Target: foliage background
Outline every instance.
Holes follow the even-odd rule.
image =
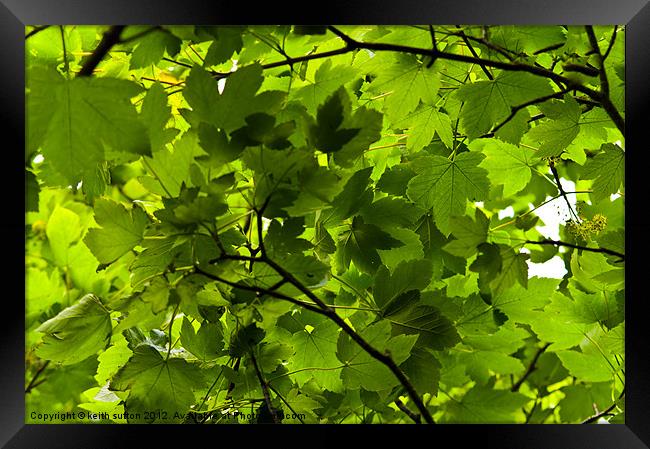
[[[27,28],[26,265],[26,422],[42,422],[31,414],[76,411],[108,414],[108,418],[78,422],[251,422],[231,413],[236,410],[255,415],[252,422],[359,423],[413,422],[530,423],[624,422],[624,31],[623,27],[343,26],[129,27],[51,26]],[[566,205],[558,240],[549,241],[535,212],[544,204]],[[529,262],[540,263],[559,257],[567,270],[562,279],[529,277]]]

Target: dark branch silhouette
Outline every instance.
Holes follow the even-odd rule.
[[[523,243],[527,244],[548,245],[571,247],[575,249],[598,253],[601,253],[619,257],[623,262],[625,258],[625,255],[616,251],[604,248],[597,248],[587,247],[581,246],[566,242],[561,241],[549,240],[545,240],[537,241],[527,240]]]
[[[111,49],[115,45],[120,42],[120,36],[125,26],[111,26],[104,34],[100,42],[91,55],[86,59],[77,75],[79,77],[91,76],[96,68]]]
[[[538,349],[523,375],[511,388],[511,392],[517,392],[521,386],[526,380],[533,372],[536,368],[536,364],[539,358],[542,354],[550,345],[549,342],[542,347]]]

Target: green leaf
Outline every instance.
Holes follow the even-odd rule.
[[[440,372],[441,364],[428,350],[422,347],[414,347],[408,359],[399,366],[408,377],[418,393],[422,394],[426,393],[437,394],[438,390],[438,385],[440,378]]]
[[[313,142],[315,148],[326,153],[339,151],[342,147],[359,133],[360,128],[345,128],[343,127],[350,115],[350,100],[345,89],[339,89],[322,104],[318,108],[316,123],[310,126],[309,130],[310,138]]]
[[[214,27],[217,29],[214,32],[216,39],[210,46],[203,62],[206,67],[218,65],[227,61],[233,56],[233,54],[241,51],[243,43],[242,38],[242,31],[239,27],[231,26],[224,26],[220,27]]]
[[[433,139],[435,132],[447,148],[453,148],[453,136],[451,119],[446,113],[442,112],[434,106],[426,105],[421,105],[414,113],[409,116],[408,121],[410,122],[409,133],[406,143],[406,147],[411,151],[416,152],[429,145]]]
[[[194,328],[188,319],[185,316],[181,329],[181,345],[199,359],[205,361],[213,360],[222,355],[222,351],[224,343],[221,324],[219,322],[215,323],[205,322],[200,326],[199,330],[195,333]]]
[[[521,410],[524,405],[528,403],[531,399],[520,393],[514,393],[504,390],[500,390],[487,386],[477,386],[473,387],[464,395],[460,401],[451,401],[448,403],[447,410],[448,415],[444,417],[445,422],[462,423],[481,423],[500,424],[516,422],[514,415]]]
[[[479,165],[487,170],[488,178],[493,186],[503,185],[503,195],[506,197],[513,195],[525,188],[531,178],[531,169],[539,160],[536,154],[528,148],[513,145],[494,139],[477,139],[468,146],[473,151],[481,151],[486,157]]]
[[[562,363],[573,376],[584,382],[606,382],[612,380],[614,374],[608,360],[598,353],[587,354],[582,352],[566,350],[568,351],[558,351],[557,354]]]
[[[624,161],[625,153],[618,145],[608,144],[602,145],[603,152],[598,154],[584,166],[581,176],[582,179],[593,179],[593,195],[596,201],[600,201],[612,194],[617,193],[624,180],[625,166]]]
[[[144,157],[144,165],[155,177],[140,177],[139,181],[151,192],[159,195],[173,198],[179,195],[183,184],[190,185],[190,169],[195,157],[202,153],[200,148],[199,148],[196,135],[191,133],[185,133],[180,139],[176,141],[173,147],[173,152],[164,148],[154,153],[152,158]]]
[[[549,303],[554,291],[557,289],[559,283],[558,279],[534,277],[528,280],[528,287],[526,288],[520,284],[515,284],[512,288],[504,290],[499,293],[493,298],[492,303],[495,307],[506,314],[511,320],[522,323],[527,323],[536,309],[540,310]]]
[[[367,223],[387,227],[395,227],[410,228],[419,217],[423,214],[423,210],[411,203],[401,198],[384,197],[364,207],[359,213]]]
[[[172,57],[180,51],[181,44],[181,40],[169,32],[156,30],[151,32],[139,39],[139,43],[132,53],[130,60],[130,69],[136,69],[159,63],[165,53]]]
[[[347,181],[342,191],[336,196],[332,202],[332,208],[328,211],[323,212],[322,223],[337,222],[345,219],[355,214],[362,208],[366,206],[372,202],[374,196],[372,190],[369,186],[370,178],[372,171],[372,167],[368,167],[355,172]]]
[[[166,125],[172,117],[171,112],[171,107],[168,106],[167,95],[161,84],[157,83],[150,87],[143,101],[140,118],[146,128],[151,148],[153,151],[157,151],[165,147],[166,144],[171,141],[178,131],[171,128],[166,128]]]
[[[452,217],[451,220],[452,233],[456,239],[445,245],[443,249],[448,252],[459,257],[468,258],[477,252],[478,246],[486,241],[488,232],[489,221],[483,212],[478,207],[475,211],[476,222],[467,216],[457,217]]]
[[[41,358],[66,365],[74,364],[94,355],[109,344],[112,328],[110,314],[95,295],[87,294],[79,302],[63,310],[59,314],[40,325],[36,330],[44,334],[43,343],[37,348],[36,353]]]
[[[420,158],[412,164],[411,168],[418,174],[408,182],[407,194],[409,198],[418,205],[426,209],[433,208],[437,227],[447,236],[451,233],[450,216],[455,215],[464,215],[466,209],[467,201],[486,197],[489,187],[486,171],[477,165],[486,157],[479,153],[461,153],[453,160],[438,156],[429,156]]]
[[[432,277],[432,263],[428,260],[414,260],[401,263],[394,269],[392,275],[385,266],[380,267],[375,276],[375,281],[373,289],[373,294],[375,302],[381,309],[385,310],[390,302],[399,295],[410,290],[424,290],[430,282]]]
[[[219,93],[217,82],[209,73],[199,66],[194,66],[188,76],[183,94],[188,103],[200,120],[229,132],[245,125],[245,119],[248,115],[258,112],[266,112],[276,106],[282,100],[284,93],[267,91],[256,95],[262,84],[262,67],[258,64],[252,64],[247,66],[240,68],[227,78],[223,93]]]
[[[381,67],[377,77],[372,82],[370,86],[371,91],[384,93],[393,92],[385,98],[384,108],[388,117],[393,121],[399,120],[414,110],[421,101],[427,104],[431,104],[435,102],[440,83],[437,72],[431,68],[427,68],[423,62],[417,60],[415,56],[398,54],[386,57],[386,65]]]
[[[95,220],[102,228],[91,228],[83,240],[101,264],[110,264],[132,249],[142,241],[145,227],[149,224],[148,216],[140,207],[135,206],[129,211],[122,205],[107,199],[102,199],[95,202]]]
[[[580,118],[582,112],[578,104],[573,97],[569,95],[565,95],[563,102],[553,100],[547,103],[543,103],[538,106],[549,120],[541,123],[534,127],[527,135],[533,140],[541,143],[539,150],[536,154],[539,157],[558,156],[563,150],[569,146],[578,135],[580,128]]]
[[[366,224],[362,218],[357,216],[353,220],[351,228],[340,236],[337,248],[340,268],[347,269],[352,261],[359,270],[370,274],[374,274],[380,266],[381,262],[377,249],[389,249],[403,246],[402,242],[394,238],[388,233],[383,231],[377,226],[370,224]]]
[[[79,216],[70,210],[63,207],[57,207],[52,213],[48,221],[46,232],[54,258],[58,265],[63,268],[68,266],[69,262],[69,254],[68,250],[71,244],[79,238],[81,231]]]
[[[394,386],[399,382],[392,372],[382,363],[373,358],[346,334],[341,333],[338,342],[337,356],[345,366],[342,371],[341,376],[345,385],[349,388],[355,389],[360,387],[370,391],[379,391],[388,389]],[[370,345],[382,352],[388,350],[396,364],[402,363],[409,357],[411,349],[417,340],[417,336],[402,335],[390,338],[390,323],[386,321],[381,321],[364,329],[360,334]]]
[[[437,308],[426,305],[411,304],[390,315],[386,315],[383,317],[392,323],[393,334],[418,335],[417,345],[435,350],[441,350],[453,346],[460,341],[460,339],[452,323],[445,317],[440,312]]]
[[[552,89],[547,79],[528,73],[503,71],[491,81],[480,81],[462,86],[455,93],[456,98],[465,103],[460,113],[460,124],[470,140],[489,132],[491,128],[507,118],[511,111],[511,107],[520,105],[537,98],[543,97],[552,93]]]
[[[229,353],[233,357],[241,357],[252,350],[256,345],[264,339],[265,335],[265,330],[258,328],[255,324],[251,324],[242,328],[235,334],[230,343]]]
[[[109,78],[82,77],[66,81],[57,81],[54,85],[47,79],[38,78],[30,85],[31,93],[34,97],[50,96],[49,119],[40,118],[35,125],[43,126],[47,129],[43,137],[37,136],[37,140],[42,139],[42,151],[44,156],[68,183],[75,184],[105,159],[105,146],[114,151],[139,154],[148,154],[150,150],[145,128],[137,118],[137,113],[130,99],[141,92],[141,88],[135,83],[125,80]],[[32,107],[42,107],[46,104],[32,103]]]
[[[293,334],[290,341],[295,351],[295,355],[291,359],[287,368],[291,371],[296,371],[292,376],[301,386],[313,378],[321,388],[333,391],[340,391],[341,387],[340,381],[341,365],[336,356],[337,341],[341,330],[335,323],[327,319],[323,319],[318,322],[312,322],[309,328],[304,325],[307,323],[299,323],[299,330]]]
[[[334,65],[332,61],[328,59],[321,63],[315,73],[314,77],[314,81],[296,91],[294,95],[297,100],[306,107],[308,112],[312,114],[316,111],[318,106],[323,104],[328,97],[332,96],[339,89],[339,87],[353,80],[356,72],[353,67],[346,65]]]
[[[110,382],[110,389],[114,391],[128,391],[129,395],[125,404],[125,412],[135,415],[127,420],[131,423],[160,422],[179,422],[175,417],[176,413],[184,415],[195,400],[194,390],[199,389],[203,383],[202,374],[198,368],[185,360],[177,358],[164,359],[155,347],[146,344],[136,347],[133,355],[129,360],[117,373]],[[159,419],[163,414],[167,419]],[[148,412],[146,417],[144,411]]]

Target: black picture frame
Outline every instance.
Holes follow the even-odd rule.
[[[649,122],[646,108],[650,91],[650,5],[647,0],[622,0],[612,3],[602,0],[463,0],[399,0],[332,0],[315,5],[307,2],[291,7],[274,2],[256,4],[249,2],[185,0],[173,3],[150,0],[58,0],[0,0],[0,105],[0,124],[4,136],[2,157],[5,162],[0,180],[5,205],[12,197],[13,206],[4,212],[0,224],[3,246],[4,276],[0,297],[4,301],[0,336],[0,444],[7,448],[107,448],[140,446],[144,440],[149,447],[176,441],[194,445],[199,437],[223,446],[227,437],[248,445],[251,437],[263,432],[268,444],[311,444],[314,440],[304,436],[315,432],[329,437],[334,444],[353,434],[369,431],[367,426],[201,426],[190,429],[169,425],[151,426],[121,425],[28,425],[24,423],[24,283],[24,199],[15,193],[24,176],[22,155],[24,144],[24,25],[67,24],[232,24],[238,23],[353,24],[403,23],[476,24],[626,24],[626,144],[628,160],[626,164],[626,256],[626,322],[626,424],[608,425],[455,425],[411,426],[405,434],[403,427],[374,425],[369,433],[374,438],[441,444],[444,438],[463,448],[476,439],[482,447],[524,449],[647,449],[650,444],[650,353],[650,326],[646,325],[642,308],[648,297],[644,290],[644,259],[650,252],[650,239],[644,234],[650,227],[644,195],[648,190],[644,174],[647,169],[649,149],[643,146],[644,129]]]

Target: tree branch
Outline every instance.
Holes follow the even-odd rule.
[[[275,425],[280,423],[276,415],[275,410],[272,406],[269,393],[269,387],[267,383],[264,379],[258,365],[253,351],[250,352],[250,353],[254,368],[262,389],[264,399],[269,412]]]
[[[618,27],[617,29],[617,25],[614,25],[614,29],[607,49],[602,58],[603,63],[607,58],[609,55],[613,47],[616,40],[617,33]]]
[[[267,385],[269,389],[275,393],[278,398],[285,404],[294,415],[301,423],[301,424],[305,424],[305,423],[300,416],[285,398],[271,385],[270,381],[267,381]]]
[[[598,419],[607,415],[616,407],[621,398],[623,398],[625,394],[625,389],[624,387],[621,393],[615,402],[606,409],[601,412],[594,415],[581,422],[581,424],[590,424],[590,423],[598,421]]]
[[[201,269],[198,265],[195,265],[195,272],[215,281],[228,285],[232,287],[254,292],[263,295],[267,295],[279,299],[285,300],[294,304],[295,305],[305,308],[315,313],[325,315],[321,309],[317,307],[315,307],[273,290],[274,285],[271,289],[267,289],[229,281],[225,279]]]
[[[50,25],[45,25],[41,26],[37,26],[28,33],[25,36],[25,40],[26,40],[31,37],[46,29],[50,27]]]
[[[416,414],[409,409],[398,397],[394,402],[398,408],[408,416],[417,424],[421,424],[421,419],[420,415]]]
[[[397,378],[405,389],[427,423],[434,424],[433,418],[412,384],[406,375],[398,366],[389,354],[381,352],[372,346],[360,335],[342,318],[330,307],[326,304],[292,275],[276,263],[267,257],[263,257],[264,261],[285,279],[309,298],[318,305],[324,315],[333,321],[359,345],[363,349],[372,357],[387,367]]]
[[[570,213],[575,218],[577,222],[580,222],[580,218],[574,210],[569,201],[566,193],[561,183],[560,178],[554,163],[552,159],[549,162],[549,166],[554,177],[554,179],[560,194],[564,199],[566,203]]]
[[[538,349],[533,358],[527,369],[523,375],[511,388],[511,392],[517,392],[525,381],[532,373],[536,368],[536,364],[541,354],[550,346],[549,342],[542,347]]]
[[[593,26],[589,25],[584,26],[591,46],[593,50],[597,57],[599,64],[599,74],[601,87],[601,91],[604,96],[609,96],[609,83],[607,78],[603,56],[600,50],[597,39],[593,30]]]
[[[469,40],[463,31],[458,32],[459,37],[460,36],[474,58],[480,59],[477,53],[471,44]],[[480,63],[478,64],[489,80],[494,80],[493,75],[489,72],[484,64]],[[458,24],[456,28],[461,28]]]
[[[586,251],[606,254],[619,257],[623,262],[625,258],[625,255],[616,251],[604,248],[594,248],[581,246],[566,242],[547,239],[547,240],[536,241],[526,240],[524,244],[550,245],[559,246],[563,246]]]
[[[612,102],[609,93],[609,84],[604,63],[605,59],[600,50],[592,25],[585,26],[587,35],[593,50],[597,56],[599,63],[599,75],[601,87],[600,93],[600,102],[605,110],[616,125],[620,132],[625,136],[625,127],[624,120],[617,109]]]
[[[97,47],[84,63],[77,75],[78,77],[91,76],[95,69],[113,46],[120,42],[120,36],[125,26],[112,26],[106,31]]]
[[[491,133],[495,133],[513,119],[519,111],[533,105],[542,103],[552,99],[562,98],[564,94],[568,92],[567,90],[563,90],[558,92],[535,99],[529,101],[516,106],[511,106],[511,111],[510,115],[495,127],[492,129]]]
[[[41,366],[34,375],[29,383],[25,389],[25,394],[27,394],[31,392],[31,391],[37,384],[36,382],[39,377],[44,371],[46,369],[50,362],[51,361],[47,360]]]

